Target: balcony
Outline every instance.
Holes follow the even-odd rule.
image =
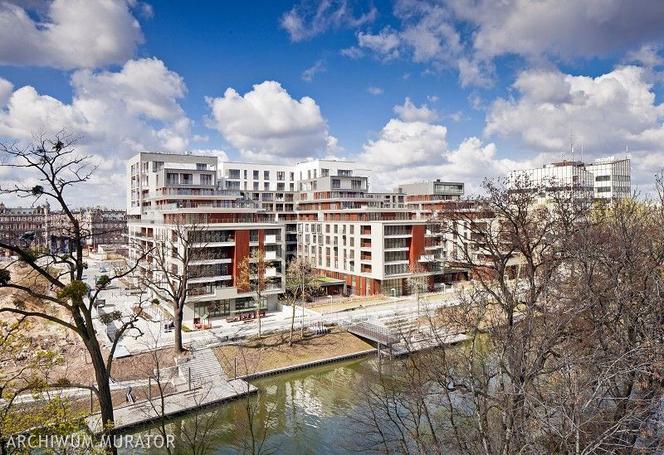
[[[264,243],[267,244],[276,244],[281,242],[281,237],[274,234],[267,234],[269,235],[265,235]]]
[[[192,278],[191,278],[187,281],[192,284],[200,283],[204,283],[214,281],[222,281],[231,280],[233,276],[229,275],[218,275],[216,276],[211,276]]]
[[[280,259],[280,258],[277,251],[271,251],[267,250],[269,251],[265,251],[264,256],[265,261],[274,260]]]

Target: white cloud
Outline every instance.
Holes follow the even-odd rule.
[[[483,144],[481,140],[475,137],[465,138],[458,147],[453,149],[448,146],[448,128],[437,122],[439,115],[426,105],[417,106],[407,97],[402,105],[398,105],[393,108],[399,118],[391,118],[374,139],[367,141],[363,147],[363,151],[354,158],[358,161],[365,163],[373,169],[374,190],[392,190],[397,184],[436,179],[462,181],[468,184],[467,190],[478,192],[483,178],[505,176],[511,170],[530,166],[541,161],[542,157],[538,155],[534,160],[518,161],[498,157],[495,143]],[[432,96],[429,101],[436,101]]]
[[[10,82],[0,77],[0,108],[4,107],[7,102],[8,101],[13,89],[13,84]]]
[[[403,121],[408,122],[418,121],[425,122],[432,122],[438,119],[438,114],[426,105],[418,107],[412,102],[410,98],[406,97],[403,105],[398,105],[394,106],[393,110]]]
[[[190,150],[192,154],[197,155],[211,156],[215,156],[222,161],[229,161],[229,156],[225,151],[221,149],[194,149]]]
[[[377,34],[373,34],[360,32],[357,36],[359,47],[371,50],[381,57],[380,58],[387,60],[399,57],[399,48],[401,44],[401,40],[398,34],[386,27]]]
[[[380,132],[376,140],[370,140],[363,148],[363,152],[360,156],[361,161],[380,168],[389,167],[411,166],[417,164],[431,163],[441,156],[447,149],[447,130],[444,126],[431,124],[420,121],[411,121],[407,122],[399,119],[390,119]]]
[[[363,51],[359,48],[354,46],[340,50],[340,54],[343,56],[353,59],[357,59],[363,56],[364,55]]]
[[[185,95],[186,88],[180,76],[170,70],[158,59],[129,60],[119,72],[79,70],[72,75],[73,99],[69,105],[49,96],[39,94],[33,86],[25,86],[17,89],[11,95],[5,109],[0,110],[0,134],[19,139],[30,139],[34,133],[57,131],[64,128],[74,134],[83,135],[85,143],[94,144],[94,154],[110,156],[124,155],[148,147],[170,151],[183,151],[186,146],[189,132],[189,121],[177,101]]]
[[[356,160],[370,164],[373,170],[373,190],[392,190],[398,184],[437,179],[466,182],[468,192],[479,192],[483,179],[489,177],[504,177],[510,170],[528,167],[533,165],[531,161],[519,162],[503,158],[498,158],[496,145],[492,143],[484,145],[481,140],[475,137],[465,138],[457,149],[449,149],[447,142],[447,130],[444,126],[421,122],[405,122],[392,118],[382,130],[377,140],[369,141],[364,147],[364,152],[358,156]]]
[[[354,11],[354,5],[349,0],[324,0],[319,2],[302,2],[288,11],[281,17],[280,24],[289,34],[291,40],[297,42],[310,39],[332,28],[356,28],[364,24],[372,22],[376,17],[377,11],[372,5],[368,10],[358,13]]]
[[[374,86],[369,86],[366,91],[372,95],[376,96],[380,95],[384,93],[384,91],[382,88]]]
[[[328,127],[315,100],[306,96],[298,100],[293,98],[277,81],[266,81],[262,83],[254,85],[252,90],[242,95],[232,88],[228,88],[222,97],[207,99],[212,112],[210,126],[218,130],[228,142],[239,150],[245,159],[262,161],[301,158],[319,155],[323,152],[337,148],[336,139],[329,134]]]
[[[435,0],[398,0],[393,13],[400,23],[375,34],[358,32],[358,47],[384,60],[400,57],[426,65],[428,71],[457,70],[461,86],[490,87],[495,77],[494,59],[506,55],[518,55],[526,58],[530,63],[554,60],[568,61],[577,58],[589,58],[621,55],[625,52],[634,51],[630,61],[660,62],[655,44],[664,40],[664,1],[636,0],[629,2],[622,0],[585,1],[569,0],[453,0],[442,2]],[[349,51],[350,56],[357,58],[360,54]]]
[[[473,37],[473,46],[482,56],[493,57],[512,53],[530,57],[537,57],[545,55],[563,58],[588,57],[611,54],[639,47],[645,42],[661,39],[664,35],[661,24],[664,19],[664,3],[650,0],[635,0],[631,1],[615,0],[581,2],[574,0],[542,0],[535,2],[524,0],[510,0],[502,3],[491,0],[455,0],[449,4],[456,17],[476,25],[477,29]]]
[[[636,50],[634,50],[627,53],[625,60],[629,63],[634,63],[649,68],[659,67],[664,65],[664,59],[660,54],[661,50],[661,46],[651,44],[647,44]]]
[[[302,74],[302,79],[307,82],[311,82],[315,77],[318,74],[326,71],[325,63],[321,58],[315,62],[315,64],[305,70]]]
[[[77,148],[83,153],[92,155],[95,162],[101,165],[92,184],[86,188],[86,194],[72,195],[82,201],[98,197],[97,203],[113,205],[118,202],[107,202],[108,198],[124,191],[124,181],[119,185],[109,186],[111,182],[124,177],[126,159],[134,153],[144,150],[171,152],[184,152],[188,146],[190,123],[177,101],[185,95],[186,87],[180,76],[170,70],[158,59],[129,60],[119,72],[79,70],[71,76],[73,95],[71,103],[65,103],[53,97],[39,93],[33,86],[23,86],[13,91],[4,107],[0,107],[0,136],[28,143],[37,134],[51,134],[62,129],[81,138]]]
[[[648,159],[658,156],[659,166],[664,162],[662,147],[664,140],[664,104],[657,104],[651,83],[647,79],[647,71],[637,66],[624,66],[597,77],[575,76],[552,70],[532,70],[521,72],[514,85],[517,95],[515,99],[499,99],[494,102],[487,115],[486,134],[512,138],[536,151],[546,153],[555,158],[570,148],[570,136],[576,145],[577,153],[583,148],[586,159],[609,155],[619,155],[628,147],[635,159],[633,163],[640,169],[636,181],[651,180],[657,166],[644,166]]]
[[[123,63],[133,55],[137,46],[143,39],[139,23],[133,16],[126,1],[88,0],[55,0],[46,7],[29,11],[18,5],[7,2],[0,2],[0,64],[49,66],[63,69],[90,68],[113,63]]]

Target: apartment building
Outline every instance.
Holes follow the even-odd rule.
[[[220,170],[216,157],[154,153],[139,153],[127,162],[128,193],[127,198],[128,230],[130,258],[137,261],[146,251],[166,246],[180,250],[180,255],[173,251],[168,258],[172,273],[185,274],[185,264],[178,258],[184,256],[182,249],[191,248],[188,275],[188,299],[184,314],[184,322],[194,324],[236,314],[248,314],[256,310],[254,295],[240,281],[239,270],[242,263],[255,249],[263,250],[266,263],[267,288],[260,306],[260,310],[274,310],[277,306],[277,296],[284,290],[285,254],[285,226],[271,213],[238,189],[225,187],[226,177]],[[162,273],[154,267],[154,255],[148,254],[140,263],[140,272],[153,282],[160,283],[163,279]],[[180,238],[187,238],[186,245]]]
[[[0,240],[4,243],[23,246],[29,243],[33,248],[40,249],[45,248],[48,243],[48,224],[51,213],[50,208],[48,204],[34,207],[6,207],[4,203],[0,203]],[[3,253],[9,254],[9,250],[3,250]]]
[[[267,309],[277,308],[277,295],[283,291],[286,262],[297,256],[309,259],[325,278],[324,283],[332,293],[401,295],[408,292],[407,279],[414,275],[425,277],[431,290],[459,277],[459,270],[446,270],[443,264],[452,243],[435,227],[439,222],[430,220],[433,202],[458,201],[463,192],[463,183],[435,181],[417,185],[405,185],[400,191],[380,193],[370,191],[370,172],[358,163],[332,160],[312,160],[289,166],[218,161],[214,156],[175,155],[156,153],[140,153],[128,162],[128,190],[127,206],[129,238],[136,258],[141,249],[158,246],[176,227],[189,226],[205,239],[193,247],[201,249],[193,254],[201,259],[190,265],[189,298],[184,320],[189,322],[227,316],[252,309],[252,294],[238,287],[238,265],[255,248],[264,249],[268,260],[271,288],[265,303]],[[148,256],[141,267],[143,273],[157,279]],[[173,262],[174,271],[183,266]]]
[[[464,193],[464,184],[461,182],[445,182],[438,179],[437,180],[400,185],[394,189],[395,192],[404,193],[406,205],[413,210],[426,211],[434,213],[437,211],[443,211],[450,207],[455,205],[449,201],[459,201]]]
[[[0,239],[11,244],[27,245],[38,250],[48,250],[52,252],[64,252],[69,251],[71,245],[72,230],[71,222],[67,215],[60,211],[52,211],[48,203],[35,207],[19,207],[9,208],[0,202]],[[125,211],[98,207],[75,209],[72,213],[79,222],[84,236],[83,241],[84,247],[91,251],[96,249],[101,245],[118,245],[126,243],[126,218]]]
[[[563,161],[547,164],[540,168],[514,171],[510,174],[509,182],[515,190],[536,190],[541,199],[545,200],[555,194],[559,194],[564,191],[573,193],[575,197],[591,200],[615,200],[631,196],[631,168],[629,159],[617,159],[611,157],[599,159],[590,165],[580,161]]]

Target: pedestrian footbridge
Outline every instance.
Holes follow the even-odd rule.
[[[389,328],[368,322],[363,322],[361,323],[355,324],[348,327],[348,332],[360,337],[374,342],[384,346],[391,346],[400,342],[400,338],[393,333]]]

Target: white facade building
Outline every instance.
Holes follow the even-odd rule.
[[[616,159],[613,157],[608,157],[595,160],[592,164],[586,165],[586,169],[592,173],[594,177],[594,197],[597,199],[607,199],[611,200],[629,197],[631,196],[631,164],[629,158],[621,159]]]
[[[173,248],[174,255],[187,246],[182,243],[173,245],[174,229],[185,226],[188,236],[202,236],[201,241],[189,246],[195,259],[188,267],[189,281],[185,321],[195,325],[216,318],[250,314],[255,308],[251,294],[239,278],[239,266],[256,248],[266,253],[268,286],[263,309],[276,309],[278,295],[284,291],[286,262],[297,256],[307,258],[318,269],[328,293],[366,295],[381,293],[397,295],[408,292],[406,279],[414,274],[425,278],[429,289],[439,289],[461,272],[445,270],[442,265],[454,243],[432,224],[431,217],[447,210],[447,205],[457,203],[463,192],[463,183],[438,181],[407,185],[392,193],[370,193],[370,172],[358,163],[333,160],[313,160],[289,166],[281,165],[222,162],[215,156],[176,155],[157,153],[140,153],[127,162],[127,215],[131,257],[138,258],[141,252],[153,248]],[[155,280],[161,278],[149,256],[141,263],[141,272]],[[173,259],[172,273],[185,273],[184,265]]]
[[[615,159],[611,157],[597,160],[590,165],[580,161],[563,161],[547,164],[540,168],[513,171],[508,180],[511,187],[516,190],[535,190],[542,199],[546,199],[555,193],[563,191],[572,191],[576,197],[599,200],[614,200],[631,196],[631,171],[629,159]]]

